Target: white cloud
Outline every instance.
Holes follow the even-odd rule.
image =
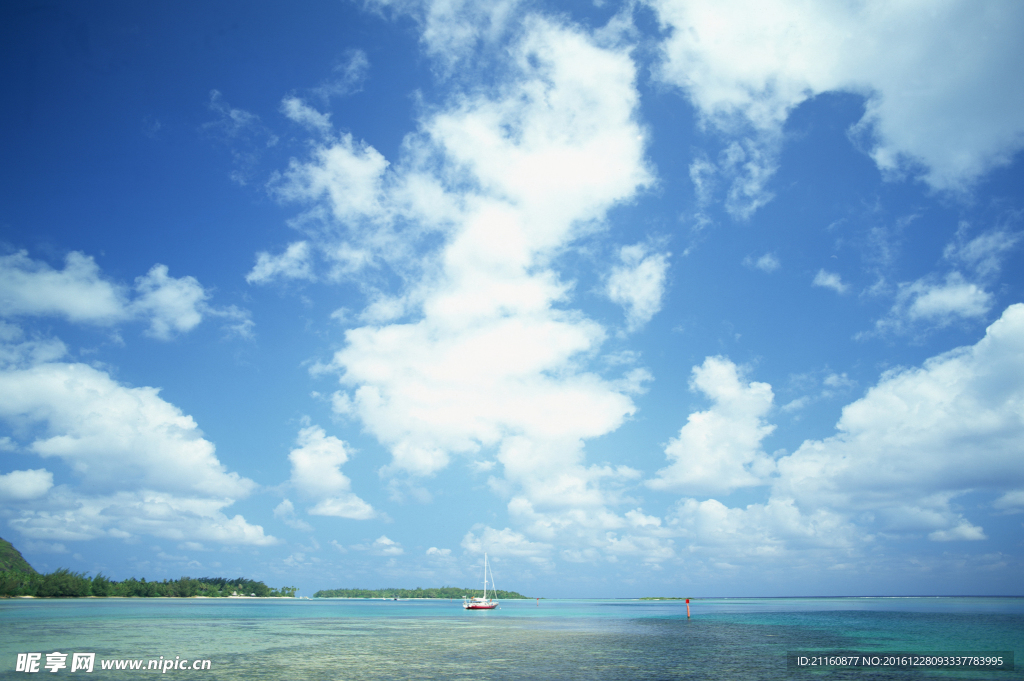
[[[518,8],[523,4],[521,0],[370,0],[369,4],[393,9],[411,15],[420,26],[422,42],[442,74],[449,75],[470,56],[484,57],[478,49],[481,45],[493,45],[512,25]]]
[[[1007,510],[1012,512],[1019,509],[1024,511],[1024,489],[1012,490],[1003,495],[992,504],[995,508]]]
[[[45,426],[46,430],[27,448],[43,457],[61,457],[90,488],[112,490],[128,483],[151,489],[239,498],[249,493],[256,484],[233,473],[228,473],[215,457],[213,444],[202,438],[194,420],[160,398],[158,388],[127,388],[115,382],[106,374],[83,364],[48,363],[28,368],[0,372],[0,417],[25,419]]]
[[[18,326],[0,321],[0,367],[31,366],[60,359],[67,354],[67,348],[60,340],[53,338],[47,338],[28,340],[22,340],[25,332]],[[4,438],[4,448],[14,446],[8,438]]]
[[[674,542],[673,540],[649,536],[627,535],[620,537],[615,532],[610,532],[606,535],[607,547],[604,552],[609,555],[612,560],[621,557],[636,557],[649,564],[657,564],[675,557]]]
[[[822,382],[827,388],[838,389],[843,389],[853,387],[857,383],[849,378],[845,372],[841,374],[831,373],[824,378]]]
[[[46,363],[24,368],[8,367],[0,372],[0,419],[33,426],[38,435],[25,449],[45,458],[59,458],[77,479],[77,485],[52,488],[44,499],[28,500],[16,505],[18,516],[9,522],[28,537],[47,539],[82,539],[102,536],[127,537],[143,534],[180,539],[205,539],[230,544],[268,544],[277,541],[237,515],[230,519],[220,511],[254,490],[256,483],[227,470],[215,457],[213,444],[201,437],[196,421],[159,397],[158,388],[125,388],[104,373],[84,364]],[[36,472],[35,483],[43,482]]]
[[[775,254],[771,253],[766,253],[755,260],[748,255],[743,262],[744,266],[755,268],[766,273],[771,273],[780,268],[781,262]]]
[[[367,308],[352,315],[364,325],[345,331],[345,343],[325,369],[337,371],[344,389],[332,403],[391,450],[391,463],[382,471],[396,492],[415,486],[404,478],[431,477],[454,459],[497,461],[488,485],[522,512],[515,514],[533,536],[557,534],[583,549],[617,545],[606,532],[629,525],[611,510],[640,476],[638,470],[586,463],[584,440],[611,432],[636,410],[630,398],[651,375],[634,367],[620,380],[610,380],[589,369],[607,335],[603,327],[572,307],[573,286],[556,271],[557,258],[598,228],[607,211],[654,183],[644,155],[644,132],[637,121],[638,97],[629,46],[615,44],[610,33],[600,39],[533,14],[520,23],[499,83],[472,89],[423,115],[417,132],[406,137],[402,157],[392,165],[373,148],[347,137],[318,145],[307,162],[294,162],[277,187],[282,198],[313,203],[301,220],[319,235],[318,251],[338,263],[337,275],[355,281],[367,293]],[[618,293],[638,327],[660,306],[667,255],[628,246]],[[385,272],[402,283],[397,291],[375,284]]]
[[[0,474],[0,498],[4,499],[23,500],[33,499],[45,495],[53,485],[53,474],[45,469],[33,469],[21,471],[13,471],[7,474]]]
[[[321,113],[297,97],[292,96],[282,99],[281,112],[291,120],[321,135],[329,135],[332,130],[329,113]]]
[[[781,407],[781,411],[788,413],[801,410],[813,402],[813,398],[809,396],[801,396],[803,397],[793,399]]]
[[[1024,304],[1010,306],[976,345],[961,348],[929,359],[921,368],[888,371],[865,396],[844,408],[835,436],[819,441],[806,441],[796,452],[777,461],[779,475],[772,494],[795,499],[802,509],[830,508],[845,513],[871,513],[876,525],[886,531],[930,531],[937,540],[982,538],[981,532],[950,506],[953,498],[969,491],[1008,492],[1024,484],[1024,459],[1020,443],[1024,441],[1024,416],[1019,407],[1024,400]]]
[[[546,264],[551,256],[574,239],[578,223],[594,219],[650,181],[633,113],[637,102],[632,64],[625,52],[600,49],[576,32],[534,18],[528,36],[514,49],[521,77],[497,96],[467,98],[423,122],[423,133],[408,144],[440,155],[459,180],[450,191],[461,207],[440,252],[426,257],[438,266],[400,298],[381,298],[397,310],[372,316],[375,324],[346,331],[346,345],[332,361],[353,394],[344,403],[393,454],[392,470],[427,476],[449,464],[449,455],[499,445],[515,433],[539,441],[568,442],[575,458],[578,439],[609,432],[634,410],[631,401],[598,376],[574,369],[576,359],[597,349],[604,337],[603,328],[579,314],[552,307],[566,300],[569,289]],[[404,188],[418,178],[417,171],[401,168],[386,181],[380,176],[388,164],[374,151],[344,138],[334,150],[319,152],[310,165],[292,168],[292,176],[305,179],[293,188],[308,197],[325,197],[338,220],[383,219],[398,209],[424,225],[434,224],[431,214],[407,203]],[[364,168],[366,181],[352,182],[350,173],[332,172],[335,156]],[[379,326],[390,318],[413,312],[419,321]],[[462,176],[475,179],[468,191]]]
[[[197,496],[189,497],[146,491],[124,491],[106,495],[79,494],[59,487],[52,491],[44,503],[22,504],[8,524],[26,537],[38,539],[70,541],[86,540],[104,537],[127,539],[140,536],[153,536],[177,541],[204,540],[225,545],[270,545],[278,542],[274,537],[265,535],[261,526],[248,523],[240,514],[229,518],[222,512],[233,500]]]
[[[451,554],[451,549],[440,549],[436,547],[431,547],[427,549],[426,554],[427,556],[431,556],[439,558],[449,558]]]
[[[690,498],[681,499],[670,514],[668,527],[679,532],[679,537],[687,542],[690,555],[702,553],[721,561],[727,560],[761,562],[763,568],[765,561],[797,551],[811,549],[846,549],[862,541],[856,528],[841,514],[828,509],[817,509],[809,514],[803,512],[791,499],[772,497],[766,504],[749,504],[744,508],[730,508],[715,499],[700,501]]]
[[[720,155],[717,171],[731,180],[725,203],[726,210],[736,218],[744,220],[750,218],[756,210],[770,202],[775,195],[766,187],[777,169],[776,159],[781,142],[768,132],[762,132],[758,138],[743,137],[742,142],[732,142]]]
[[[650,253],[648,244],[639,243],[632,246],[621,247],[619,255],[622,264],[614,266],[606,283],[606,293],[612,301],[624,307],[626,311],[628,331],[634,332],[648,322],[661,308],[670,253]]]
[[[236,330],[247,336],[252,324],[247,312],[234,307],[219,309],[206,304],[210,295],[193,276],[171,277],[167,266],[160,264],[154,265],[147,274],[135,279],[135,297],[130,299],[128,287],[105,280],[93,258],[78,252],[71,252],[66,256],[64,270],[55,270],[43,262],[32,260],[24,250],[12,255],[0,257],[0,314],[7,317],[24,316],[61,316],[73,322],[109,326],[136,319],[149,322],[148,335],[166,341],[178,333],[186,333],[196,327],[206,315],[226,317],[236,322]]]
[[[649,526],[654,527],[660,527],[662,523],[661,519],[657,517],[644,515],[641,509],[634,509],[625,514],[626,519],[635,527],[645,527]]]
[[[981,527],[972,525],[969,521],[961,520],[955,527],[945,530],[938,530],[933,532],[928,535],[930,540],[937,541],[975,541],[987,539]]]
[[[333,97],[349,95],[360,91],[362,83],[365,79],[370,66],[369,60],[365,52],[359,49],[349,49],[346,54],[347,58],[333,69],[334,73],[338,75],[313,90],[313,93],[326,103]]]
[[[26,251],[20,251],[14,254],[0,257],[0,314],[7,316],[35,316],[46,315],[63,316],[70,321],[109,325],[122,321],[127,315],[125,289],[102,278],[100,271],[93,258],[78,252],[71,252],[66,256],[64,270],[54,270],[45,263],[30,259]]]
[[[285,176],[275,187],[282,199],[292,201],[317,201],[324,199],[331,209],[335,218],[343,224],[363,218],[382,219],[387,216],[387,210],[382,203],[382,176],[389,164],[380,153],[370,146],[355,142],[350,134],[344,134],[327,146],[315,148],[313,161],[304,164],[294,160]]]
[[[694,186],[698,207],[705,208],[713,199],[714,191],[716,187],[716,176],[718,172],[718,167],[705,156],[699,156],[689,165],[689,176]]]
[[[829,288],[840,294],[845,293],[848,289],[848,285],[842,282],[840,275],[820,269],[813,280],[812,285],[825,288]]]
[[[989,311],[995,298],[978,284],[967,281],[959,272],[951,272],[942,282],[934,277],[926,277],[912,282],[900,283],[894,304],[887,316],[876,322],[876,331],[902,333],[921,326],[934,327],[945,327],[959,320],[983,318]]]
[[[737,366],[724,357],[708,357],[700,367],[694,367],[690,386],[692,390],[702,392],[714,402],[708,411],[692,413],[676,438],[664,449],[670,464],[646,484],[653,489],[680,491],[689,494],[728,493],[738,488],[765,484],[774,467],[773,461],[761,449],[761,441],[775,429],[764,420],[773,403],[773,392],[768,384],[742,381]]]
[[[525,558],[541,564],[546,564],[553,548],[550,544],[529,541],[524,535],[509,528],[501,530],[478,524],[473,527],[464,537],[461,544],[466,551],[477,554],[486,553],[494,557],[510,557]]]
[[[221,318],[225,320],[223,328],[227,331],[226,335],[235,334],[242,338],[252,338],[255,324],[252,320],[250,311],[245,309],[239,308],[234,305],[219,308],[209,307],[205,307],[203,312],[209,316]]]
[[[380,536],[368,549],[376,555],[389,556],[396,556],[404,554],[404,550],[399,543],[390,539],[385,535]]]
[[[311,256],[310,244],[306,241],[300,241],[289,244],[284,253],[274,256],[267,252],[261,252],[257,254],[257,262],[253,269],[245,278],[248,283],[262,284],[267,283],[276,278],[315,280],[310,260]]]
[[[913,321],[923,319],[944,321],[956,317],[981,317],[987,313],[992,303],[992,296],[977,285],[964,281],[961,275],[954,272],[947,276],[943,284],[929,284],[921,280],[902,287],[897,297],[897,304],[906,304],[906,314]]]
[[[313,528],[307,523],[296,516],[294,505],[289,499],[283,499],[273,512],[274,517],[278,518],[291,528],[303,531],[312,531]]]
[[[945,247],[943,255],[945,259],[973,270],[980,277],[989,277],[997,274],[1001,268],[1002,258],[1020,242],[1022,235],[1003,229],[998,229],[989,231],[969,240],[965,237],[969,225],[963,222],[957,232],[956,239]]]
[[[182,333],[191,330],[201,322],[209,295],[194,277],[188,276],[176,279],[168,276],[168,268],[164,265],[154,265],[148,274],[136,279],[137,298],[132,302],[130,309],[139,315],[148,318],[150,322],[149,335],[166,340],[172,337],[176,331]]]
[[[671,31],[663,44],[659,78],[684,90],[704,121],[735,140],[733,156],[744,156],[738,163],[727,159],[718,165],[725,174],[739,163],[726,205],[741,218],[769,198],[764,185],[773,171],[783,126],[793,108],[823,92],[841,91],[865,95],[867,111],[850,132],[861,139],[878,167],[890,176],[910,171],[936,189],[960,191],[990,169],[1007,163],[1024,144],[1024,85],[1011,66],[1024,59],[1019,33],[1024,22],[1024,7],[1016,3],[979,4],[965,0],[921,7],[918,2],[877,0],[850,4],[823,4],[799,0],[775,0],[753,4],[741,0],[648,0],[663,26]]]
[[[291,465],[291,485],[304,496],[317,502],[308,512],[312,515],[332,516],[363,520],[376,517],[377,513],[370,505],[351,492],[351,480],[341,472],[341,466],[349,460],[345,443],[333,436],[327,436],[324,430],[317,426],[309,426],[300,430],[297,440],[297,447],[288,454]]]
[[[658,529],[675,539],[693,567],[709,571],[746,565],[766,569],[782,557],[789,570],[803,564],[816,566],[870,560],[869,548],[879,542],[917,536],[938,542],[985,541],[985,532],[955,501],[967,493],[988,495],[994,508],[1015,513],[1024,505],[1024,410],[1024,304],[1010,306],[977,344],[932,357],[920,367],[888,371],[864,396],[844,408],[834,436],[821,440],[806,440],[794,453],[777,458],[774,474],[759,481],[768,490],[769,501],[732,509],[716,499],[681,498]],[[842,374],[831,374],[824,380],[829,389],[849,388],[851,381]],[[728,462],[728,448],[711,443],[715,461]],[[713,432],[717,438],[736,429],[730,422]],[[725,383],[742,392],[744,385],[730,380]],[[645,516],[626,514],[635,524]]]

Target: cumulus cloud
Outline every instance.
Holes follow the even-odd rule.
[[[582,464],[582,440],[614,430],[634,409],[630,398],[612,382],[577,368],[577,362],[596,351],[606,335],[600,324],[554,305],[567,302],[570,289],[549,266],[550,258],[580,234],[580,228],[651,182],[634,113],[637,102],[633,65],[624,50],[598,48],[584,34],[535,17],[529,20],[526,37],[513,47],[518,79],[497,91],[464,98],[428,118],[406,147],[442,160],[455,179],[448,188],[446,175],[428,175],[412,160],[385,175],[388,163],[372,149],[343,137],[332,149],[321,149],[308,164],[293,166],[285,195],[325,200],[332,216],[352,230],[399,215],[445,235],[440,250],[427,255],[420,275],[401,296],[380,296],[361,316],[374,324],[346,331],[346,345],[331,361],[350,394],[336,401],[391,450],[390,474],[428,476],[447,466],[453,453],[471,455],[484,448],[496,448],[507,477],[528,481],[530,466],[562,467],[558,485],[600,498],[592,486],[608,477]],[[440,187],[446,199],[410,200],[410,187]],[[434,203],[445,206],[446,223],[436,221]],[[387,323],[406,314],[414,319],[405,323]],[[536,493],[554,499],[556,493],[538,488]],[[386,239],[390,226],[372,232]],[[657,256],[649,265],[661,268]]]
[[[701,392],[713,401],[712,407],[706,411],[692,413],[676,438],[671,440],[665,450],[670,465],[658,471],[657,476],[646,483],[652,489],[680,491],[689,494],[728,493],[738,488],[765,484],[774,467],[773,461],[761,449],[761,443],[775,428],[764,420],[773,403],[773,393],[768,383],[744,382],[736,365],[724,357],[708,357],[700,367],[694,367],[690,386],[692,390]]]
[[[971,490],[1008,492],[1024,484],[1024,468],[1020,443],[1024,441],[1024,413],[1018,408],[1024,398],[1024,304],[1010,306],[977,344],[932,357],[922,367],[889,371],[862,398],[844,407],[835,437],[806,441],[794,454],[779,459],[773,494],[794,499],[804,509],[830,508],[850,513],[871,513],[878,528],[890,531],[928,531],[935,540],[980,539],[983,533],[951,506],[952,499]]]
[[[933,6],[923,13],[918,3],[873,1],[851,4],[818,4],[797,0],[776,0],[752,4],[741,1],[647,0],[669,35],[663,42],[658,78],[683,90],[705,123],[732,139],[714,171],[731,181],[726,207],[737,217],[745,217],[771,197],[766,184],[775,167],[783,126],[793,109],[820,93],[840,91],[861,94],[867,99],[864,116],[850,131],[888,177],[909,173],[939,190],[962,191],[990,169],[1008,163],[1024,144],[1024,87],[1010,66],[1024,59],[1019,33],[1024,21],[1024,8],[1014,3],[980,5],[964,0]]]
[[[1009,512],[1018,512],[1024,509],[1024,489],[1008,491],[993,503],[994,508],[1005,510]]]
[[[78,252],[71,252],[66,256],[64,270],[55,270],[45,263],[31,259],[25,250],[0,258],[0,313],[7,317],[22,316],[62,316],[70,321],[108,325],[124,320],[128,315],[125,289],[103,278],[93,258]]]
[[[512,557],[529,559],[535,563],[546,564],[553,549],[551,545],[539,542],[533,542],[527,539],[525,535],[508,528],[497,530],[488,526],[477,524],[464,537],[461,543],[462,547],[468,552],[478,554],[485,553],[495,557]]]
[[[227,470],[215,456],[213,444],[203,438],[194,420],[160,397],[158,388],[129,388],[118,383],[103,372],[82,364],[50,362],[26,367],[9,366],[0,371],[0,419],[32,426],[37,435],[23,448],[44,458],[58,459],[70,469],[77,483],[52,488],[52,475],[46,471],[23,471],[20,490],[33,490],[33,496],[16,505],[19,515],[9,522],[26,536],[43,539],[81,539],[105,536],[125,538],[142,534],[180,539],[199,538],[230,544],[267,544],[277,541],[238,515],[228,518],[221,510],[253,491],[256,483]]]
[[[331,399],[337,411],[357,420],[391,452],[391,463],[382,470],[395,494],[407,489],[426,499],[411,479],[431,477],[456,459],[494,462],[487,484],[510,503],[510,512],[528,533],[473,530],[466,540],[472,547],[499,541],[538,560],[549,553],[549,537],[558,536],[584,550],[626,546],[622,537],[606,534],[630,525],[611,508],[623,501],[623,489],[638,482],[641,473],[631,468],[587,463],[584,441],[613,431],[636,411],[631,397],[651,375],[633,366],[623,378],[606,378],[590,368],[607,336],[603,326],[572,307],[574,288],[556,268],[557,258],[595,230],[611,207],[630,200],[654,182],[644,156],[643,131],[636,119],[639,100],[629,47],[532,14],[519,23],[501,79],[487,88],[472,88],[425,114],[394,163],[349,135],[315,144],[310,159],[294,162],[275,187],[281,198],[308,204],[302,223],[318,234],[317,250],[337,265],[333,275],[355,281],[367,295],[367,306],[352,316],[363,325],[346,330],[344,346],[316,371],[337,371],[343,389]],[[668,255],[647,244],[627,246],[611,279],[615,297],[627,308],[627,324],[636,329],[660,308]],[[405,10],[430,12],[441,6],[412,4]],[[397,290],[374,283],[387,278],[401,283]]]
[[[48,363],[28,368],[0,372],[0,418],[25,418],[45,426],[46,430],[29,445],[28,449],[44,457],[59,457],[70,465],[88,487],[99,490],[114,490],[127,482],[151,489],[239,498],[253,490],[254,483],[226,470],[215,457],[213,444],[202,438],[195,420],[160,398],[158,388],[127,388],[114,381],[105,373],[83,364]]]
[[[840,275],[820,269],[812,282],[812,285],[831,289],[840,294],[844,293],[849,289],[848,285],[842,282]]]
[[[907,316],[913,321],[923,319],[936,320],[943,325],[954,317],[981,317],[990,309],[993,296],[976,285],[965,281],[962,276],[954,272],[947,276],[945,282],[938,284],[931,284],[921,280],[902,286],[897,298],[897,304],[905,307]]]
[[[136,278],[136,288],[138,295],[129,308],[139,315],[149,319],[150,325],[148,333],[154,337],[165,340],[170,338],[176,333],[188,332],[201,322],[208,294],[194,277],[188,276],[176,279],[168,276],[168,268],[164,265],[155,265],[146,276]]]
[[[780,268],[781,263],[777,256],[773,253],[767,253],[755,259],[748,255],[744,260],[743,264],[748,267],[754,268],[766,273],[771,273]]]
[[[975,233],[970,224],[962,221],[953,239],[943,250],[943,260],[956,268],[943,274],[932,273],[910,282],[900,282],[896,288],[894,303],[888,313],[876,322],[873,332],[859,334],[863,336],[892,333],[897,334],[923,333],[935,328],[942,328],[958,322],[980,321],[987,317],[995,301],[995,296],[985,288],[994,286],[1005,258],[1021,239],[1020,233],[1012,232],[1005,226],[987,230],[979,234]]]
[[[288,171],[275,188],[281,198],[288,201],[316,201],[325,200],[332,210],[334,218],[343,223],[361,218],[382,219],[387,216],[387,208],[382,202],[383,180],[382,176],[389,164],[377,150],[370,146],[354,140],[350,134],[345,134],[329,145],[316,147],[313,161],[305,163],[293,160]]]
[[[354,547],[361,550],[365,550],[369,551],[375,555],[386,556],[396,556],[404,554],[404,550],[400,543],[393,541],[385,535],[382,535],[370,545],[358,545]]]
[[[715,499],[701,501],[691,498],[682,498],[669,514],[667,527],[677,532],[678,540],[685,543],[690,554],[695,556],[706,555],[717,561],[750,562],[755,561],[764,562],[800,551],[829,550],[845,550],[865,544],[862,532],[842,513],[824,507],[805,514],[792,500],[773,496],[768,502],[752,504],[742,508],[731,508]]]
[[[321,135],[329,135],[332,130],[329,113],[321,113],[296,96],[291,96],[282,99],[281,111],[287,118]]]
[[[0,315],[9,317],[61,316],[73,322],[109,326],[136,319],[148,322],[147,335],[167,341],[177,334],[189,332],[199,324],[205,315],[228,317],[243,335],[247,335],[252,325],[247,312],[234,307],[219,309],[208,305],[209,294],[193,276],[171,277],[167,265],[155,264],[146,275],[136,278],[133,299],[128,287],[106,280],[92,257],[79,252],[71,252],[66,256],[64,270],[55,270],[46,263],[29,258],[25,250],[0,258]]]
[[[287,279],[297,279],[314,280],[310,259],[312,255],[310,245],[307,241],[300,241],[289,244],[284,253],[275,256],[267,252],[258,252],[256,265],[246,276],[246,281],[251,284],[264,284],[278,278]]]
[[[196,497],[187,497],[144,491],[136,492],[126,491],[110,495],[88,496],[63,495],[54,499],[50,509],[23,509],[8,524],[27,537],[51,540],[84,540],[106,537],[126,539],[148,535],[177,541],[202,540],[230,546],[235,545],[263,546],[278,543],[274,537],[265,535],[261,526],[248,523],[241,515],[227,516],[222,511],[232,500]]]
[[[1006,229],[993,229],[968,240],[967,236],[969,225],[961,222],[954,240],[945,247],[942,257],[956,265],[966,267],[980,277],[990,277],[999,273],[1004,256],[1021,242],[1021,232],[1012,232]]]
[[[376,517],[378,512],[352,492],[350,479],[341,472],[341,466],[348,461],[349,457],[345,443],[333,436],[327,436],[324,430],[317,426],[309,426],[300,430],[297,440],[297,447],[290,452],[289,457],[291,464],[291,485],[303,495],[317,503],[307,511],[312,515],[332,516],[363,520]]]
[[[611,300],[625,308],[627,319],[627,328],[629,332],[635,331],[648,322],[661,308],[670,253],[650,253],[649,245],[641,243],[620,248],[620,264],[613,267],[606,284],[606,293]]]
[[[67,347],[59,339],[51,338],[42,338],[23,341],[24,331],[18,326],[0,322],[0,335],[6,336],[0,343],[0,367],[4,368],[33,366],[42,363],[59,360],[67,354]],[[16,445],[8,438],[3,438],[2,449],[14,449]]]
[[[982,529],[965,520],[961,520],[955,527],[945,530],[939,530],[929,533],[929,539],[936,541],[973,541],[982,540],[987,538]]]
[[[307,532],[313,529],[309,524],[297,517],[294,505],[289,499],[283,499],[273,512],[274,517],[279,519],[291,528]]]
[[[758,436],[772,427],[762,421],[772,394],[768,385],[739,382],[730,363],[713,357],[720,379],[701,383],[722,384],[744,399],[738,408],[718,398],[710,411],[695,414],[666,451],[675,448],[680,458],[647,484],[654,488],[683,491],[683,496],[660,524],[638,512],[626,514],[633,526],[655,529],[683,546],[695,565],[709,570],[755,564],[764,567],[783,557],[791,568],[797,555],[818,565],[865,559],[872,544],[909,537],[925,537],[934,542],[984,541],[987,537],[980,523],[956,503],[968,492],[988,496],[992,508],[1010,514],[1024,508],[1024,410],[1024,303],[1009,306],[978,343],[935,356],[918,367],[887,371],[861,398],[845,406],[833,437],[805,441],[791,454],[782,453],[765,475],[742,479],[745,469],[731,442],[721,442],[736,431],[749,433],[740,450],[748,459],[757,451]],[[718,500],[693,498],[700,493],[729,492],[729,486],[691,484],[688,478],[699,479],[700,468],[684,469],[682,456],[691,451],[705,452],[722,479],[763,485],[769,495],[766,502],[731,508]],[[717,428],[700,429],[718,409],[747,422],[739,428],[724,418]],[[830,374],[824,381],[827,391],[849,388],[853,383],[844,374]],[[698,443],[687,450],[679,445],[688,439]]]
[[[516,11],[523,4],[522,0],[370,0],[369,5],[404,13],[413,17],[420,26],[422,42],[441,75],[451,75],[459,64],[471,56],[481,56],[480,47],[494,45],[511,27],[511,20],[516,17]]]
[[[15,471],[0,475],[0,498],[16,500],[22,500],[33,499],[45,495],[53,486],[53,474],[45,469],[32,469],[34,470]]]
[[[959,272],[951,272],[943,281],[931,275],[912,282],[906,282],[899,285],[894,304],[887,315],[876,322],[876,332],[904,333],[921,328],[944,327],[961,320],[977,320],[985,317],[993,305],[994,297],[979,284],[967,281]]]

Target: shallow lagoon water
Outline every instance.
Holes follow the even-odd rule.
[[[167,678],[238,679],[554,679],[994,679],[1024,679],[1024,598],[886,598],[742,599],[694,599],[688,621],[683,601],[581,600],[506,601],[496,611],[466,612],[457,601],[397,601],[332,599],[89,599],[0,601],[0,678],[26,678],[14,669],[19,652],[96,652],[96,669],[90,674],[62,669],[55,674],[104,679],[155,677],[157,671],[101,670],[99,660],[175,658],[211,660],[211,670],[168,670]],[[1015,671],[953,671],[845,669],[791,670],[786,667],[787,651],[887,652],[1015,651]]]

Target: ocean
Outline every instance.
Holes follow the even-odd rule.
[[[35,673],[93,679],[174,678],[213,680],[272,679],[362,680],[367,679],[574,679],[808,679],[985,679],[995,681],[1024,679],[1024,598],[896,598],[692,599],[690,620],[683,601],[579,600],[503,601],[498,610],[466,612],[458,601],[401,601],[326,599],[12,599],[0,601],[0,679],[26,678],[18,668],[32,668],[30,654],[37,653]],[[926,657],[941,653],[1014,653],[1013,669],[886,667],[885,652]],[[72,670],[76,654],[93,654],[93,671]],[[871,666],[849,666],[855,656],[874,656]],[[809,666],[815,662],[844,662],[846,666]],[[190,667],[198,659],[200,669],[180,669],[182,659]],[[797,653],[809,664],[796,667]],[[146,669],[152,659],[160,669]],[[101,668],[119,663],[129,668]],[[142,667],[132,671],[133,659]]]

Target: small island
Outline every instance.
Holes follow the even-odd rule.
[[[356,598],[375,599],[388,598],[411,599],[460,599],[467,597],[479,596],[481,589],[472,589],[451,587],[447,587],[406,589],[393,588],[377,589],[341,589],[323,590],[315,592],[312,598]],[[493,594],[492,598],[500,600],[526,599],[530,598],[513,591],[488,590],[488,594]]]
[[[642,597],[638,600],[645,600],[643,601],[650,600],[696,600],[696,599],[684,597]]]

